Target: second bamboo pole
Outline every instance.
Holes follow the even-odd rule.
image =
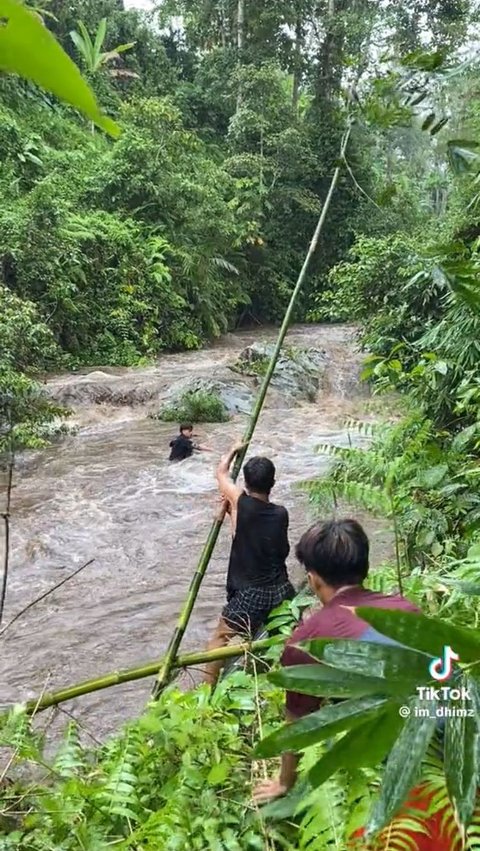
[[[112,672],[92,680],[85,681],[49,694],[45,694],[40,697],[29,700],[26,704],[26,709],[29,714],[35,714],[73,699],[118,685],[154,676],[158,671],[161,661],[157,659],[139,667]],[[274,642],[271,637],[247,643],[220,648],[215,650],[192,653],[177,657],[174,666],[175,670],[206,664],[220,659],[225,660],[263,651],[271,647]]]

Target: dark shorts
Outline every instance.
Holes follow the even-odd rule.
[[[229,626],[239,633],[251,636],[267,621],[270,612],[286,600],[293,599],[295,595],[295,591],[291,583],[288,581],[278,585],[267,587],[257,587],[251,586],[229,595],[228,601],[222,612],[222,616]]]

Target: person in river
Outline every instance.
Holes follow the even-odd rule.
[[[270,494],[275,483],[275,467],[271,460],[265,457],[252,457],[243,468],[246,490],[241,489],[230,478],[230,466],[243,446],[237,444],[222,459],[217,467],[216,476],[223,503],[221,514],[226,510],[230,516],[232,531],[232,543],[226,585],[227,601],[214,634],[208,646],[210,650],[225,646],[234,635],[252,636],[266,621],[270,612],[284,601],[296,595],[288,577],[286,562],[290,549],[288,537],[289,516],[286,508],[270,501]],[[214,686],[223,665],[222,661],[209,664],[206,670],[206,680]]]
[[[193,442],[193,424],[180,424],[180,434],[170,442],[170,451],[169,461],[181,461],[192,456],[194,451],[203,451],[212,452],[211,448],[207,446],[198,444]]]
[[[298,648],[299,644],[312,639],[337,638],[388,644],[396,643],[376,631],[356,615],[355,608],[360,606],[402,610],[416,613],[420,611],[415,605],[400,595],[386,595],[363,588],[369,569],[369,540],[361,525],[355,520],[345,519],[317,523],[302,536],[296,548],[297,559],[305,567],[310,588],[323,605],[295,629],[286,644],[281,661],[284,667],[308,664],[317,661]],[[280,775],[275,779],[262,781],[253,793],[255,799],[259,804],[284,795],[294,786],[299,756],[293,753],[285,753],[282,758]],[[286,697],[286,722],[293,722],[318,710],[325,701],[321,698],[288,691]]]

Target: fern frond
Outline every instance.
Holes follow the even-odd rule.
[[[18,706],[5,716],[0,723],[0,746],[12,749],[16,754],[18,758],[34,762],[41,762],[42,754],[42,740],[40,734],[33,730],[30,716],[26,712],[24,707]]]
[[[363,436],[370,437],[374,437],[382,433],[385,429],[385,425],[382,423],[367,422],[353,418],[347,418],[344,423],[345,429],[348,431],[354,431]]]
[[[307,802],[308,807],[300,825],[299,840],[299,851],[326,851],[330,849],[337,851],[343,851],[345,845],[344,826],[349,818],[346,809],[346,796],[345,789],[338,779],[332,778],[312,793]]]
[[[104,783],[101,798],[110,815],[115,815],[135,821],[139,819],[139,804],[136,790],[138,781],[136,769],[137,757],[137,750],[135,744],[135,738],[129,730],[124,739],[120,740],[119,745],[109,761],[104,767],[108,772]]]
[[[70,722],[65,733],[64,738],[56,755],[53,767],[57,775],[65,779],[75,777],[81,772],[84,767],[84,754],[79,739],[78,727],[74,722]]]

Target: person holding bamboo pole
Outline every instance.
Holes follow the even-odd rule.
[[[225,646],[234,635],[252,636],[266,621],[270,612],[284,601],[295,597],[295,591],[288,577],[286,562],[290,548],[288,538],[289,517],[286,508],[270,501],[270,494],[275,482],[275,468],[270,458],[252,457],[243,468],[246,490],[239,488],[230,478],[230,468],[235,458],[243,449],[242,444],[236,444],[221,460],[217,468],[216,475],[222,501],[221,514],[229,512],[232,529],[232,543],[227,578],[227,601],[214,634],[208,646],[210,650]],[[206,680],[214,686],[223,664],[219,661],[211,663],[206,670]]]

